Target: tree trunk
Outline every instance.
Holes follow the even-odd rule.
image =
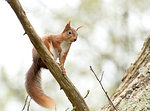
[[[116,91],[111,98],[112,101],[115,106],[118,110],[119,111],[146,111],[150,110],[150,35],[146,40],[140,53],[137,59],[127,70],[124,75],[124,76],[120,85]],[[108,104],[106,104],[102,109],[102,111],[114,111],[112,107]]]

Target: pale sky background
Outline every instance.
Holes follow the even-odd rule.
[[[16,75],[20,70],[23,71],[24,75],[20,76],[20,83],[17,83],[24,85],[25,74],[29,68],[32,62],[32,56],[31,52],[32,48],[33,47],[28,38],[26,34],[24,37],[24,31],[18,19],[15,14],[11,8],[5,0],[0,0],[0,36],[0,67],[5,67],[6,70],[13,82],[14,80],[15,82],[15,77]],[[40,36],[44,35],[44,30],[42,30],[42,27],[39,22],[39,19],[34,17],[32,8],[35,7],[39,6],[39,2],[35,2],[38,0],[20,0],[21,3],[26,12],[29,19],[31,23]],[[95,83],[88,81],[88,86],[86,80],[82,79],[82,81],[79,80],[80,79],[78,75],[75,75],[71,77],[71,79],[75,84],[77,87],[81,92],[81,94],[85,95],[86,94],[86,90],[84,89],[96,90],[93,92],[91,92],[91,95],[97,95],[95,94],[105,95],[102,93],[100,94],[99,90],[102,90],[101,89],[98,85],[94,87]],[[94,55],[97,55],[97,53],[89,50],[84,42],[83,41],[81,45],[80,33],[85,30],[81,30],[79,33],[79,38],[72,46],[68,56],[67,59],[66,63],[68,63],[68,61],[78,61],[81,59],[79,58],[75,58],[75,51],[80,49],[84,51],[84,48],[87,52],[85,53],[90,53],[91,55],[92,56],[88,55],[88,59],[89,58]],[[69,1],[71,0],[43,0],[42,3],[47,6],[52,10],[63,10],[63,7],[67,6],[74,7],[79,4],[79,0]],[[129,28],[134,28],[130,30],[132,30],[136,32],[136,27],[139,27],[141,23],[145,29],[150,29],[150,16],[144,13],[140,20],[135,18],[137,17],[133,14],[130,18],[129,22],[130,22]],[[9,111],[13,109],[15,111],[20,111],[22,107],[22,104],[15,102],[15,100],[10,100],[10,104],[7,105],[6,111]],[[108,75],[114,71],[114,68],[112,63],[107,63],[106,66],[107,67],[103,66],[103,70],[105,71],[105,77],[109,76],[111,81],[113,77],[114,79],[113,75]],[[82,56],[83,61],[80,61],[80,65],[75,69],[82,68],[86,68],[88,71],[90,65],[93,65],[92,61],[88,60],[89,61],[85,63],[87,54],[83,55]],[[96,35],[107,36],[106,32],[104,30],[102,27],[98,27],[100,31],[95,30],[95,35],[94,37],[90,38],[92,40]],[[138,41],[137,46],[137,53],[139,52],[142,46],[143,42],[148,35],[144,35],[143,37],[143,41]],[[56,21],[51,25],[57,24],[55,27],[58,29],[52,33],[61,32],[63,28],[59,26],[57,22]],[[93,106],[93,104],[98,104],[93,100],[98,98],[96,98],[96,96],[92,99],[87,100],[87,102],[89,106]],[[99,44],[100,39],[101,39],[102,42],[103,40],[107,41],[108,37],[104,38],[101,38],[96,40],[95,43],[96,45]],[[64,96],[63,92],[58,90],[58,98],[62,96]],[[65,107],[61,106],[58,109],[58,111],[62,111],[60,109],[70,107],[67,103]],[[90,80],[96,81],[94,77],[93,78],[90,74],[87,78]],[[105,86],[109,86],[110,84],[107,79],[107,81],[106,82],[104,77],[104,82]],[[0,96],[2,97],[3,93],[6,93],[5,92],[0,92]],[[69,103],[67,99],[65,99],[64,102]],[[102,43],[105,48],[106,43]],[[133,58],[129,64],[133,62],[134,60]],[[38,108],[42,108],[40,106],[36,105]],[[112,0],[107,0],[105,1],[108,2]],[[97,87],[100,89],[95,89],[95,87]],[[85,25],[83,24],[76,24],[79,25]],[[109,67],[109,70],[106,69]],[[78,80],[81,82],[75,82],[78,81]],[[59,85],[58,88],[56,89],[59,89]],[[137,57],[132,57],[135,58]],[[48,76],[44,77],[45,78]],[[82,88],[84,87],[85,89]]]

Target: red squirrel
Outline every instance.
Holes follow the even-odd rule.
[[[56,105],[55,101],[46,95],[44,93],[41,86],[41,77],[40,71],[41,73],[41,68],[43,68],[47,69],[46,65],[43,62],[40,57],[35,48],[33,48],[32,52],[33,58],[33,62],[30,68],[26,74],[26,78],[25,85],[27,93],[29,94],[32,99],[40,105],[49,109],[52,108],[54,108]],[[83,26],[81,26],[75,29],[70,26],[70,20],[66,25],[62,33],[55,35],[47,35],[42,38],[42,40],[46,46],[53,57],[54,60],[59,59],[59,63],[64,74],[65,76],[66,72],[64,67],[64,63],[69,50],[72,43],[73,42],[77,40],[77,30]]]

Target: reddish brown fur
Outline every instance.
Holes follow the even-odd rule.
[[[47,69],[46,65],[43,62],[40,57],[35,48],[33,48],[33,63],[28,71],[26,75],[26,81],[25,83],[26,89],[31,98],[40,105],[47,108],[52,108],[56,105],[54,101],[49,97],[45,95],[42,89],[41,84],[41,77],[40,72],[41,68],[45,68]],[[54,55],[51,50],[51,46],[53,45],[53,47],[57,49],[59,54],[59,59],[61,67],[65,75],[66,71],[65,73],[64,63],[66,59],[66,57],[69,51],[71,43],[75,41],[77,38],[77,32],[76,32],[80,27],[76,28],[78,29],[72,29],[74,28],[70,27],[70,22],[68,22],[63,32],[57,35],[47,35],[42,38],[43,41],[46,46],[52,55],[53,57]],[[65,40],[68,45],[69,46],[67,50],[65,50],[65,52],[61,54],[61,53],[64,49],[61,48],[61,43]],[[71,33],[73,34],[68,34],[69,31],[73,32]]]

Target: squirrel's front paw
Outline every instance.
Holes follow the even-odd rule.
[[[66,75],[66,72],[64,67],[59,63],[57,63],[60,67],[62,71],[63,75]]]
[[[66,73],[65,69],[61,70],[63,71],[63,74],[65,77]]]
[[[61,70],[62,68],[63,75],[66,75],[66,71],[64,67],[61,65]]]
[[[55,62],[60,66],[61,68],[61,64],[59,62]]]

